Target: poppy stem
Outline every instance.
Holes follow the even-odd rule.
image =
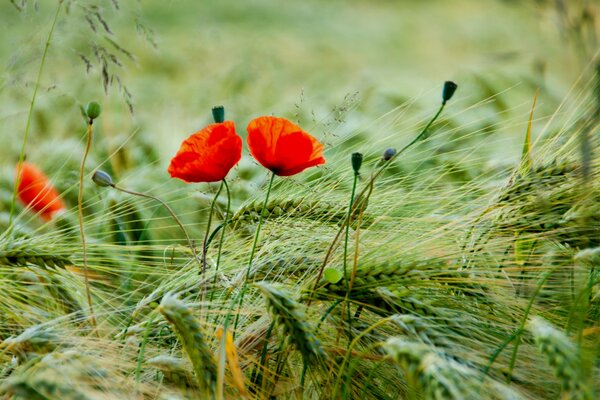
[[[115,189],[121,192],[150,199],[158,202],[165,207],[175,222],[176,222],[183,233],[194,258],[198,264],[200,269],[202,267],[197,253],[194,245],[187,231],[182,223],[170,206],[165,202],[159,198],[151,195],[126,189],[121,187],[114,184],[108,185]]]
[[[89,281],[87,259],[87,247],[84,228],[83,215],[83,192],[84,182],[83,182],[85,171],[85,163],[91,146],[93,133],[93,119],[90,118],[87,127],[87,141],[85,151],[81,161],[80,170],[78,198],[78,220],[79,224],[82,249],[85,285],[86,291],[86,296],[88,304],[92,326],[96,329],[97,328],[97,324],[93,307]]]
[[[396,158],[416,143],[426,138],[429,129],[441,114],[446,105],[446,101],[443,101],[435,115],[433,117],[419,134],[409,143],[393,155],[372,175],[365,188],[359,192],[355,199],[353,208],[360,207],[366,207],[366,202],[371,193],[372,192],[375,180],[387,169]],[[324,271],[334,250],[338,243],[338,240],[346,227],[347,222],[345,220],[340,227],[326,254],[323,262],[320,268],[312,291],[307,302],[307,306],[310,306],[313,296],[317,289]]]
[[[226,179],[223,179],[222,182],[226,190],[227,198],[227,203],[225,215],[224,222],[219,242],[218,249],[216,264],[215,269],[215,276],[212,284],[216,284],[217,276],[216,274],[218,271],[220,263],[223,244],[224,242],[226,222],[228,221],[230,211],[231,199],[230,191],[229,186],[226,181]],[[208,248],[210,242],[206,242],[204,250],[206,252]],[[211,292],[210,301],[212,303],[214,292],[215,291]]]
[[[350,311],[350,305],[348,302],[351,289],[351,284],[348,278],[347,267],[347,259],[348,245],[349,235],[350,221],[353,215],[353,211],[354,200],[359,173],[356,169],[354,175],[352,189],[351,194],[346,221],[346,225],[344,243],[343,267],[344,271],[344,278],[347,290],[345,301],[347,303],[348,331],[348,335],[350,342],[352,339],[352,333]]]
[[[207,249],[208,245],[207,242],[210,234],[210,230],[212,222],[212,218],[214,210],[216,203],[224,185],[225,180],[224,178],[221,182],[219,187],[211,203],[207,225],[206,233],[203,242],[203,247],[202,260],[200,274],[204,275],[206,268]]]
[[[238,325],[240,312],[243,301],[244,296],[247,286],[247,282],[249,278],[253,261],[257,246],[261,228],[263,220],[263,216],[268,203],[269,198],[273,183],[275,175],[276,174],[272,173],[268,186],[266,194],[265,200],[261,209],[257,226],[251,250],[245,276],[239,296],[239,301],[238,312],[237,310],[234,326],[234,335]],[[227,315],[226,324],[227,324],[229,318],[229,314]],[[238,301],[238,297],[234,301],[234,303]]]
[[[52,24],[48,34],[42,55],[34,88],[29,108],[25,130],[18,163],[16,179],[11,201],[8,226],[11,227],[18,190],[21,177],[21,171],[25,156],[25,150],[30,128],[33,111],[37,96],[38,91],[40,84],[42,72],[44,69],[49,47],[63,2],[62,0],[58,2],[58,3]]]

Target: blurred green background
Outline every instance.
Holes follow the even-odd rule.
[[[293,118],[332,147],[342,144],[345,152],[358,149],[380,151],[394,134],[396,147],[410,140],[419,124],[436,110],[443,80],[454,79],[460,86],[447,119],[471,132],[484,132],[468,147],[488,147],[488,152],[501,149],[497,163],[512,163],[518,159],[524,130],[535,89],[541,89],[536,117],[543,119],[553,113],[587,65],[597,46],[596,2],[578,1],[561,2],[478,0],[436,1],[265,1],[121,1],[65,1],[57,20],[34,109],[27,151],[28,159],[58,169],[47,157],[54,154],[65,165],[65,158],[78,159],[85,130],[79,107],[92,99],[100,102],[105,109],[95,131],[105,149],[96,152],[96,162],[104,161],[121,144],[136,149],[147,165],[154,162],[162,174],[181,140],[210,121],[210,107],[223,103],[243,136],[246,123],[257,115],[274,114]],[[19,154],[37,72],[58,1],[10,1],[0,3],[0,53],[3,66],[0,87],[2,145],[0,155],[8,177]],[[399,106],[410,104],[410,113],[395,113],[393,119],[376,126],[377,119]],[[481,146],[481,138],[498,146]],[[492,157],[484,152],[481,156],[493,164]]]

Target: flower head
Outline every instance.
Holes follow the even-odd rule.
[[[247,143],[251,154],[259,163],[279,176],[291,176],[311,167],[325,163],[326,161],[322,154],[323,146],[318,140],[287,119],[268,116],[264,116],[252,120],[247,127],[248,134]]]
[[[23,162],[21,168],[20,178],[17,179],[18,183],[18,197],[25,205],[41,215],[41,217],[48,221],[52,219],[54,214],[65,209],[65,205],[58,193],[51,184],[44,173],[31,163]],[[19,168],[17,163],[16,172],[18,174]]]
[[[186,182],[215,182],[224,179],[232,167],[236,165],[241,158],[242,148],[242,138],[236,134],[233,121],[223,121],[225,122],[211,124],[187,138],[182,144],[178,152],[172,159],[168,169],[169,174]]]

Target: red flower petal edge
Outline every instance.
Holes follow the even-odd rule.
[[[247,127],[248,134],[247,143],[251,154],[259,163],[279,176],[289,176],[294,175],[310,167],[324,164],[326,161],[322,154],[323,146],[317,139],[287,119],[269,116],[264,116],[252,120]]]
[[[221,123],[214,123],[193,134],[184,141],[176,155],[171,160],[168,171],[171,176],[189,183],[198,182],[213,182],[220,181],[225,178],[231,168],[237,164],[241,158],[242,148],[242,139],[235,131],[235,127],[233,121],[225,121]]]
[[[20,201],[33,210],[41,215],[41,217],[48,221],[51,220],[56,213],[65,209],[65,205],[58,193],[49,181],[45,174],[34,165],[24,161],[21,166],[21,174],[17,190]],[[17,164],[15,176],[18,172],[18,166]]]

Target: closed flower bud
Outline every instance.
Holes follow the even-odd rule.
[[[215,123],[220,123],[224,122],[225,118],[225,111],[223,106],[216,106],[212,108],[212,112],[213,118]]]
[[[382,156],[382,158],[384,161],[388,161],[393,157],[395,156],[396,152],[397,152],[395,148],[387,148],[384,152]]]
[[[111,176],[106,172],[101,170],[98,170],[93,173],[92,179],[98,186],[105,187],[114,187],[114,184]]]
[[[351,159],[352,167],[355,173],[358,173],[361,167],[363,159],[363,155],[358,152],[356,152],[351,155]]]
[[[86,105],[85,110],[85,112],[88,118],[91,120],[97,119],[101,112],[101,106],[96,102],[90,102]]]
[[[452,98],[457,88],[457,84],[452,81],[446,81],[444,84],[443,91],[442,95],[443,103],[444,104]]]

